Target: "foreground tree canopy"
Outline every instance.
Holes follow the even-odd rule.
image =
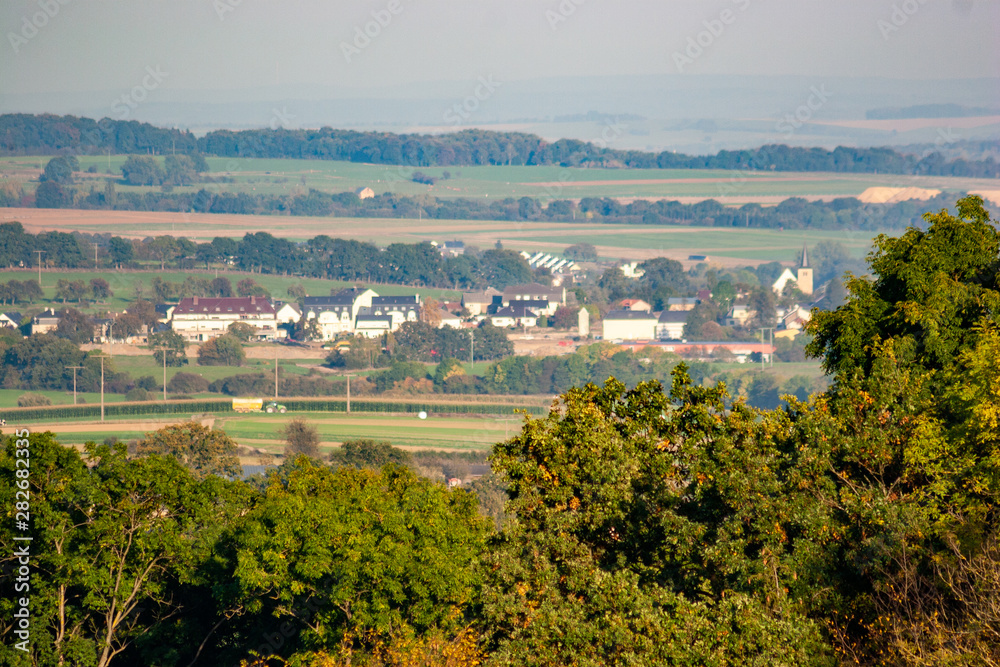
[[[696,384],[682,364],[673,370],[669,392],[656,380],[629,387],[615,379],[568,390],[545,418],[527,419],[521,433],[494,448],[493,472],[509,494],[505,523],[497,530],[475,513],[475,496],[421,479],[391,462],[379,472],[347,465],[333,469],[303,457],[251,485],[182,469],[177,447],[163,447],[139,458],[92,444],[82,456],[44,435],[31,435],[34,644],[28,657],[4,644],[3,664],[298,665],[816,665],[996,665],[1000,659],[1000,542],[997,535],[1000,486],[1000,332],[997,325],[999,236],[978,198],[967,198],[898,239],[881,238],[870,258],[873,275],[850,281],[848,299],[837,311],[814,319],[815,347],[836,380],[828,392],[777,410],[758,410],[730,397],[726,387]],[[14,476],[15,441],[7,440],[0,463],[3,473]],[[10,636],[13,601],[0,600],[0,633]],[[7,568],[13,532],[10,520],[0,527]],[[14,488],[4,485],[0,500],[13,508]]]

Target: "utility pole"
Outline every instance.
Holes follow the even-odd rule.
[[[33,251],[38,255],[37,263],[38,271],[38,282],[40,288],[42,286],[41,275],[41,255],[46,251],[38,250]]]
[[[346,414],[350,414],[351,411],[350,406],[350,378],[355,376],[353,375],[346,375],[347,382],[346,393]]]
[[[164,346],[160,346],[154,349],[154,351],[160,351],[162,355],[163,373],[163,399],[165,403],[167,399],[167,391],[166,368],[166,351],[172,348]]]
[[[470,366],[471,370],[470,371],[472,375],[475,375],[474,358],[474,329],[470,329]]]
[[[99,358],[101,363],[101,387],[100,394],[101,416],[101,422],[104,422],[105,418],[104,388],[104,381],[105,377],[104,372],[104,362],[106,358],[102,355],[97,358]]]
[[[75,406],[77,403],[77,370],[85,367],[81,366],[68,366],[65,368],[74,370],[73,379],[74,403]]]
[[[278,397],[278,352],[277,347],[275,347],[274,370],[274,397],[276,401]]]
[[[768,352],[768,361],[773,368],[773,334],[774,328],[762,327],[761,329],[762,335],[761,339],[762,347],[761,356],[762,370],[765,366],[765,363],[763,347],[765,343],[764,331],[768,331],[770,336],[772,352]]]

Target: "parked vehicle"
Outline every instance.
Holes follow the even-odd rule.
[[[274,401],[270,401],[265,404],[264,400],[260,398],[234,398],[232,406],[234,411],[239,412],[249,412],[284,413],[287,411],[287,407]]]

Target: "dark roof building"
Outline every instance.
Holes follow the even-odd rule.
[[[512,301],[539,300],[544,300],[548,302],[561,304],[565,303],[565,289],[561,287],[550,287],[535,283],[524,284],[507,287],[503,292],[503,303],[508,304]]]
[[[658,322],[662,324],[675,323],[686,323],[688,318],[691,314],[690,311],[682,311],[684,310],[675,311],[665,310],[659,315]]]
[[[12,311],[6,312],[0,313],[0,327],[11,328],[18,328],[23,317],[20,312]]]
[[[219,297],[215,298],[193,297],[182,299],[174,309],[173,316],[183,315],[210,314],[220,313],[233,314],[273,315],[275,311],[273,306],[267,298],[252,296],[250,297]]]
[[[606,316],[602,319],[606,320],[658,320],[657,316],[647,311],[619,310],[608,312]]]
[[[385,312],[398,311],[406,312],[413,310],[418,310],[420,306],[419,295],[413,295],[411,296],[380,296],[372,298],[372,310],[377,314],[381,314]]]
[[[509,302],[508,306],[517,309],[546,310],[549,306],[549,302],[546,300],[514,300]]]

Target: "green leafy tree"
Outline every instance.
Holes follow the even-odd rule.
[[[107,280],[100,277],[91,279],[89,285],[91,295],[95,301],[104,301],[114,295]]]
[[[620,269],[616,268],[609,268],[604,271],[598,281],[598,286],[607,293],[607,298],[612,301],[616,301],[628,296],[631,291],[635,290],[637,286],[633,282],[626,278]]]
[[[73,172],[79,170],[79,164],[77,158],[72,156],[60,156],[52,158],[45,166],[44,171],[40,180],[63,185],[74,183]]]
[[[131,241],[117,237],[112,237],[109,241],[108,249],[111,260],[119,270],[124,265],[132,261],[134,254],[134,249]]]
[[[498,359],[512,355],[514,351],[513,345],[508,338],[506,331],[493,325],[487,320],[475,331],[475,359]]]
[[[511,285],[530,282],[533,278],[532,271],[526,260],[516,251],[502,249],[502,247],[484,251],[481,255],[480,260],[483,286],[493,286],[499,290]]]
[[[747,305],[748,309],[753,312],[752,317],[746,322],[746,327],[751,330],[760,327],[771,327],[775,326],[777,314],[777,301],[776,296],[770,288],[766,286],[755,289],[751,294],[748,300]]]
[[[39,184],[35,191],[35,206],[38,208],[67,208],[71,206],[73,202],[73,190],[70,188],[66,188],[55,182],[48,181]]]
[[[391,464],[401,466],[408,466],[412,464],[412,458],[409,453],[404,450],[392,446],[391,442],[371,439],[357,439],[355,440],[345,440],[339,449],[334,450],[330,456],[330,461],[336,465],[351,466],[358,468],[380,469],[385,466]]]
[[[82,365],[87,355],[71,342],[50,334],[26,336],[5,349],[0,371],[3,385],[8,388],[45,389],[72,389],[72,371],[67,371],[65,366]],[[85,376],[87,371],[83,371],[80,376]],[[81,386],[88,386],[85,380]]]
[[[183,155],[167,155],[164,160],[164,172],[163,183],[173,185],[191,185],[199,180],[198,175],[194,161],[189,156]]]
[[[435,629],[446,631],[460,628],[477,592],[479,576],[476,565],[489,526],[476,512],[474,496],[420,479],[406,469],[392,467],[379,471],[318,467],[301,458],[288,468],[287,480],[272,476],[264,497],[234,528],[220,554],[228,560],[230,585],[219,586],[222,606],[240,610],[240,635],[260,637],[279,624],[287,624],[286,640],[275,652],[287,657],[304,648],[340,651],[344,646],[369,647],[378,642],[424,634]]]
[[[229,335],[231,335],[243,342],[247,342],[256,337],[257,328],[243,322],[233,322],[227,329]]]
[[[929,226],[926,231],[912,228],[896,239],[880,234],[868,259],[875,278],[851,277],[847,280],[848,302],[832,312],[819,312],[808,327],[815,337],[808,351],[813,356],[822,356],[825,370],[844,377],[855,371],[870,372],[874,363],[890,348],[899,363],[930,371],[941,371],[955,366],[959,350],[973,348],[996,305],[998,249],[1000,245],[1000,235],[978,196],[970,196],[958,202],[958,217],[944,211],[924,216]]]
[[[270,294],[268,290],[259,284],[252,278],[244,278],[237,283],[236,294],[241,297],[247,297],[254,296],[270,298]]]
[[[170,328],[150,335],[149,340],[149,347],[154,350],[153,357],[157,364],[162,365],[166,356],[166,366],[179,367],[187,364],[186,349],[186,342],[180,334]]]
[[[578,314],[581,306],[572,307],[563,305],[558,308],[550,320],[554,327],[558,329],[570,329],[578,326]]]
[[[720,280],[715,286],[712,291],[711,298],[723,311],[727,310],[735,300],[737,294],[736,289],[732,282],[728,280]]]
[[[241,366],[245,362],[246,356],[240,341],[232,335],[227,334],[202,343],[198,350],[198,365]]]
[[[217,297],[233,297],[233,289],[231,283],[228,278],[220,276],[213,279],[210,284],[210,295]]]
[[[130,337],[139,335],[146,331],[146,325],[139,316],[131,313],[123,313],[114,318],[109,330],[102,333],[112,335],[117,339],[126,339]]]
[[[584,262],[595,262],[598,258],[597,250],[592,244],[586,243],[578,243],[567,247],[562,254],[569,259]]]
[[[319,457],[319,433],[317,427],[311,424],[305,418],[293,418],[279,431],[286,443],[284,454],[289,461],[299,455],[304,455],[314,459]]]
[[[153,239],[145,246],[146,250],[155,260],[160,262],[160,270],[164,271],[166,262],[171,260],[179,253],[179,247],[176,239],[168,235],[161,235]]]
[[[30,435],[31,474],[28,480],[33,524],[31,597],[32,637],[27,658],[30,664],[76,664],[100,667],[117,664],[148,664],[163,657],[163,646],[169,646],[185,620],[179,620],[183,585],[199,582],[201,565],[208,559],[220,527],[231,520],[237,506],[246,505],[248,493],[214,475],[200,482],[171,458],[152,456],[129,460],[123,446],[114,449],[89,444],[84,455],[56,443],[50,433]],[[0,457],[0,468],[7,479],[15,479],[15,439],[7,437]],[[6,664],[23,664],[25,656],[5,642],[0,657]],[[15,486],[4,484],[0,492],[3,501],[14,508]],[[13,599],[6,595],[0,603],[4,619],[12,618]],[[193,628],[185,639],[196,646],[204,637],[204,628]],[[12,523],[0,528],[3,543],[12,544]],[[150,639],[161,655],[142,654]]]
[[[88,316],[72,308],[67,308],[60,312],[59,321],[54,332],[55,337],[63,338],[75,344],[79,345],[93,340],[95,332],[95,326],[93,320]]]
[[[335,350],[330,353],[325,360],[327,365],[334,368],[358,369],[367,368],[374,368],[382,358],[381,346],[378,340],[362,336],[354,336],[349,340],[350,344],[349,349],[342,351]]]
[[[980,621],[981,607],[966,591],[951,585],[969,574],[973,563],[999,562],[989,546],[997,539],[994,517],[1000,507],[1000,459],[995,424],[1000,411],[996,390],[1000,336],[994,315],[1000,303],[997,273],[1000,234],[977,196],[958,200],[956,216],[947,211],[925,214],[926,230],[911,228],[895,239],[880,235],[869,258],[872,278],[849,277],[847,302],[831,312],[817,312],[808,329],[815,336],[806,351],[822,356],[824,367],[836,378],[827,412],[844,424],[832,464],[842,480],[841,500],[845,523],[856,539],[845,558],[861,588],[852,602],[864,628],[849,638],[869,656],[892,650],[946,661],[958,656],[988,655],[996,644]],[[889,538],[873,540],[875,533]]]
[[[157,454],[173,458],[197,477],[216,475],[223,477],[238,477],[242,472],[237,453],[237,444],[225,432],[208,428],[196,422],[188,422],[166,426],[152,433],[147,433],[145,438],[139,441],[135,451],[138,456]]]
[[[452,357],[442,359],[435,370],[433,379],[435,386],[439,387],[443,385],[445,381],[453,377],[465,374],[465,368],[459,360]]]
[[[506,510],[512,516],[485,556],[488,580],[482,600],[492,662],[499,665],[762,664],[828,665],[833,653],[807,606],[800,603],[808,565],[809,540],[789,542],[787,535],[811,531],[828,518],[792,480],[783,479],[782,448],[768,434],[779,428],[782,417],[764,415],[737,403],[729,413],[724,389],[694,387],[682,367],[675,372],[672,397],[665,396],[658,382],[642,383],[630,392],[618,381],[569,390],[548,417],[529,420],[520,434],[496,446],[491,464],[511,497]]]
[[[121,170],[126,184],[136,186],[153,186],[162,184],[165,176],[163,171],[155,158],[143,156],[130,156],[122,165]]]
[[[76,280],[58,279],[55,297],[63,302],[72,301],[80,302],[88,296],[88,289],[86,283],[82,280]]]

